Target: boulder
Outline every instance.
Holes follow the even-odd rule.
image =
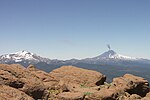
[[[34,99],[23,92],[18,90],[18,89],[13,88],[5,85],[0,85],[0,100],[34,100]]]
[[[28,71],[22,66],[18,64],[6,65],[8,64],[0,64],[0,84],[7,85],[14,88],[18,89],[24,92],[29,95],[35,99],[41,99],[45,94],[45,87],[40,79],[30,72]]]
[[[102,74],[96,71],[89,70],[76,67],[72,66],[63,66],[59,68],[54,70],[48,74],[50,75],[50,76],[55,78],[56,80],[60,80],[65,82],[78,84],[80,85],[91,86],[97,86],[103,84],[106,79],[105,75]]]
[[[55,87],[58,83],[60,81],[57,80],[53,77],[52,77],[47,73],[41,70],[37,69],[36,68],[34,65],[29,65],[27,68],[27,70],[33,74],[42,81],[45,86],[46,89],[50,89],[55,88]]]
[[[129,74],[126,74],[122,77],[114,78],[112,83],[109,83],[111,84],[105,82],[105,84],[100,86],[101,88],[100,87],[99,91],[93,93],[86,99],[91,100],[117,100],[115,99],[120,100],[136,100],[140,99],[147,94],[148,91],[149,93],[148,81],[143,78]]]
[[[120,90],[127,92],[130,94],[135,94],[139,95],[143,97],[149,92],[149,85],[148,81],[143,78],[129,74],[125,74],[123,77],[115,78],[114,77],[113,82],[118,88],[119,86]]]

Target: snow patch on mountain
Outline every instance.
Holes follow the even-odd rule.
[[[33,57],[34,55],[34,54],[24,50],[22,51],[20,51],[12,54],[15,54],[13,57],[18,60],[19,59],[23,59],[21,58],[28,60],[37,60]]]

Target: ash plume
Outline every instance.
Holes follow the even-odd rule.
[[[108,43],[107,46],[110,51],[111,49],[111,47]]]

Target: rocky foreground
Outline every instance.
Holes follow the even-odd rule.
[[[26,68],[20,65],[16,64],[9,65],[5,64],[0,64],[0,100],[150,100],[150,92],[149,85],[148,81],[143,78],[129,74],[125,74],[124,76],[118,77],[113,79],[112,83],[109,83],[105,82],[106,78],[106,76],[96,71],[88,70],[72,66],[63,66],[48,73],[45,72],[37,69],[32,65]]]

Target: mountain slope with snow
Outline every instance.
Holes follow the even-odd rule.
[[[132,57],[126,56],[119,54],[112,50],[108,50],[110,51],[105,52],[102,54],[96,57],[91,58],[87,58],[89,59],[93,60],[91,59],[96,60],[109,59],[114,59],[127,60],[135,60],[138,58],[134,58]]]
[[[51,59],[41,57],[36,55],[36,54],[31,53],[27,51],[23,50],[24,51],[20,51],[15,53],[7,54],[0,56],[0,63],[15,63],[19,62],[17,63],[21,62],[32,63],[45,62],[49,62],[50,60]]]
[[[150,64],[150,60],[146,59],[132,57],[126,56],[119,54],[112,50],[108,50],[110,51],[107,51],[100,55],[96,57],[83,59],[82,58],[82,62],[92,64],[97,64],[108,65],[112,65],[127,66],[125,65],[130,66],[137,65],[141,63],[142,64]]]
[[[37,55],[24,50],[22,51],[20,51],[15,53],[7,54],[0,56],[0,63],[9,63],[7,64],[15,63],[19,63],[24,65],[35,64],[39,64],[40,62],[40,65],[47,66],[53,66],[70,65],[75,65],[79,63],[92,64],[103,65],[107,65],[124,66],[136,66],[144,64],[149,65],[150,65],[150,60],[147,59],[137,58],[126,56],[119,54],[112,50],[109,50],[100,55],[96,57],[91,58],[87,58],[80,60],[76,59],[66,60],[65,61],[61,60],[53,59],[55,60],[51,59],[53,60],[47,58],[41,57]]]
[[[112,59],[110,58],[115,59],[124,59],[129,60],[133,60],[137,59],[132,57],[121,55],[122,54],[117,54],[115,51],[111,50],[108,51],[100,55],[99,58],[105,59],[106,58],[107,59],[108,58]]]

